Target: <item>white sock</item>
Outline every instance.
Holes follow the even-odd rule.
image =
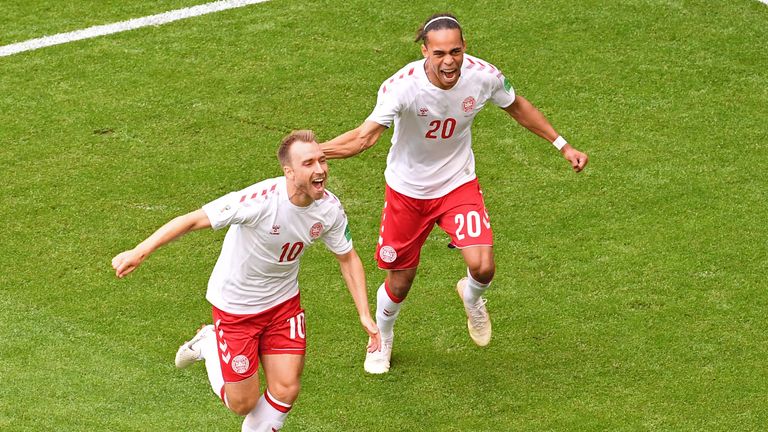
[[[267,388],[264,393],[260,398],[254,408],[244,419],[241,430],[243,432],[268,432],[277,431],[281,429],[292,406],[278,400],[273,397]]]
[[[223,378],[217,345],[217,339],[213,333],[199,341],[202,359],[205,360],[205,365],[210,383],[213,391],[217,396],[221,398],[225,405],[227,404],[226,397],[224,393],[224,380]]]
[[[473,305],[477,303],[481,296],[483,295],[490,285],[490,281],[488,284],[483,284],[475,280],[467,268],[467,283],[464,290],[464,302],[469,305]]]
[[[395,300],[388,293],[384,283],[382,283],[377,292],[376,322],[380,332],[382,339],[389,339],[393,337],[393,328],[401,307],[402,305],[402,299]]]

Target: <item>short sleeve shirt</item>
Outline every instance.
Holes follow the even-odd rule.
[[[343,254],[352,250],[352,242],[346,215],[338,198],[327,190],[325,196],[306,207],[295,206],[288,198],[285,176],[260,182],[237,192],[232,192],[203,206],[213,228],[218,229],[229,227],[223,243],[221,253],[210,277],[206,297],[209,302],[223,311],[234,314],[256,314],[279,304],[298,294],[298,274],[300,258],[308,246],[321,239],[334,254]]]
[[[497,68],[481,59],[465,54],[459,80],[451,89],[443,90],[433,85],[427,78],[424,59],[410,63],[382,84],[379,90],[376,107],[367,119],[388,127],[394,123],[394,130],[385,173],[387,184],[397,192],[413,198],[428,199],[441,197],[476,177],[474,156],[472,150],[471,125],[476,114],[489,102],[503,108],[512,104],[515,99],[515,92],[507,79]]]

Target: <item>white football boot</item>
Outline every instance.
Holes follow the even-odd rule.
[[[374,374],[380,374],[387,373],[390,368],[390,363],[393,341],[393,337],[386,340],[382,337],[380,351],[368,352],[367,351],[364,363],[364,369],[367,373]]]
[[[175,361],[176,368],[185,368],[198,361],[202,360],[201,354],[201,350],[198,343],[208,337],[215,337],[213,325],[204,325],[196,334],[193,338],[180,346],[176,354]]]
[[[459,295],[462,300],[467,317],[467,325],[470,336],[475,343],[479,346],[484,346],[488,345],[491,339],[492,331],[492,327],[489,314],[486,308],[487,299],[480,297],[474,305],[467,305],[464,301],[464,290],[467,284],[467,278],[465,277],[458,282],[456,287]]]

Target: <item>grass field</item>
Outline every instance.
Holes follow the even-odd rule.
[[[127,280],[116,280],[109,265],[113,255],[136,244],[164,222],[224,194],[280,173],[274,154],[279,139],[292,129],[312,128],[325,140],[356,126],[370,113],[380,81],[420,54],[412,36],[421,21],[435,11],[452,10],[462,20],[469,52],[501,67],[518,92],[538,106],[568,140],[591,156],[590,166],[577,176],[550,145],[511,122],[501,110],[489,107],[475,120],[474,143],[479,175],[496,232],[497,275],[488,297],[495,330],[492,345],[480,350],[467,337],[462,308],[453,288],[464,269],[457,253],[446,248],[447,236],[436,229],[424,248],[419,276],[399,319],[391,373],[372,377],[362,372],[364,337],[333,257],[319,245],[304,257],[300,283],[308,319],[309,345],[302,392],[284,431],[762,431],[768,423],[768,225],[768,6],[756,1],[635,0],[426,2],[394,1],[374,6],[363,0],[273,1],[169,24],[0,58],[0,431],[237,431],[241,422],[213,396],[201,365],[180,372],[172,366],[175,350],[211,314],[203,294],[224,233],[197,232],[159,251]],[[204,1],[12,1],[0,4],[0,45],[200,4]],[[377,146],[356,158],[330,163],[330,187],[345,202],[358,252],[364,258],[371,295],[383,276],[372,261],[383,195],[383,172],[390,133]]]

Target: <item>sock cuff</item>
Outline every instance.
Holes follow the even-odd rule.
[[[382,284],[386,293],[392,302],[400,304],[404,299],[400,298],[396,296],[391,292],[387,281],[386,281]]]
[[[283,413],[286,413],[292,409],[292,405],[282,402],[273,397],[267,388],[264,393],[264,397],[267,403],[275,409]]]

